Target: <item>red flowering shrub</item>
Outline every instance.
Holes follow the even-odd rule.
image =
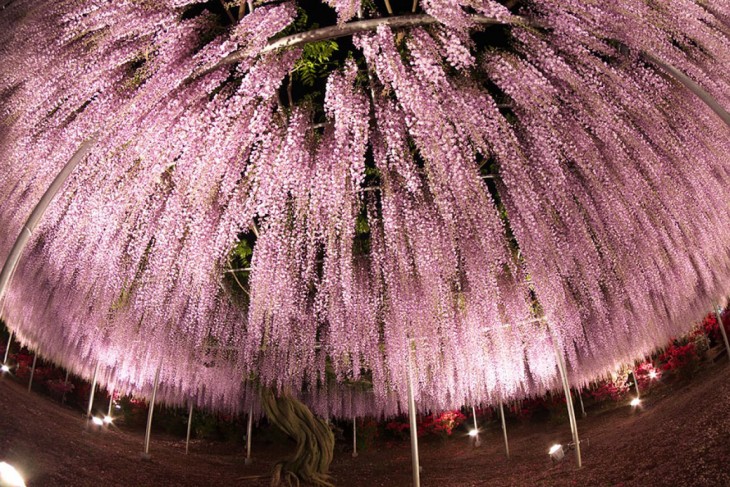
[[[533,409],[529,407],[531,405],[524,401],[520,401],[510,405],[507,410],[514,416],[521,420],[529,420],[533,413]]]
[[[419,437],[429,434],[435,434],[442,437],[450,436],[455,429],[466,420],[466,416],[456,409],[455,411],[446,411],[440,414],[431,414],[419,417],[417,421],[417,433]],[[405,437],[410,428],[407,418],[403,417],[394,419],[386,424],[385,428],[387,432],[399,438]]]
[[[66,393],[70,392],[74,390],[74,384],[70,381],[66,383],[63,379],[55,379],[53,380],[48,380],[45,384],[51,394],[55,396],[61,397]]]
[[[407,432],[409,432],[410,428],[409,424],[406,419],[402,418],[398,418],[393,420],[386,423],[385,427],[386,431],[395,437],[401,439],[405,437]]]
[[[644,362],[635,367],[633,371],[635,377],[639,384],[640,391],[644,391],[651,387],[655,380],[660,376],[660,372],[654,366],[652,362]]]
[[[625,380],[618,380],[606,379],[601,382],[593,389],[589,391],[590,394],[593,399],[599,402],[606,400],[620,401],[629,391],[629,387]]]
[[[714,313],[709,313],[698,326],[692,335],[702,334],[707,336],[714,344],[722,343],[722,338],[719,327],[718,321]],[[730,334],[730,313],[726,310],[722,315],[722,319],[724,327],[727,333]]]
[[[680,369],[690,374],[696,366],[698,361],[698,357],[696,349],[695,343],[691,341],[684,345],[680,345],[673,342],[664,353],[660,355],[659,360],[663,365],[661,366],[662,370],[671,371]]]
[[[442,437],[449,436],[452,434],[453,430],[466,420],[466,416],[457,410],[452,411],[446,411],[438,415],[431,414],[424,417],[419,423],[419,436],[425,434],[432,433]]]
[[[511,415],[522,421],[531,421],[535,416],[540,417],[545,415],[556,406],[565,404],[565,399],[563,395],[559,394],[550,394],[540,397],[531,397],[520,400],[510,405],[508,409]]]

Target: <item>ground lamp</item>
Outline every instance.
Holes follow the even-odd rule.
[[[11,465],[5,462],[0,462],[0,487],[25,487],[25,482],[23,478],[17,470]]]
[[[555,444],[551,446],[548,452],[553,462],[559,462],[563,460],[565,456],[564,447],[560,444]]]

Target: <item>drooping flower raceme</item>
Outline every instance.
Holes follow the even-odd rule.
[[[402,411],[409,377],[422,410],[441,410],[538,394],[559,386],[554,345],[566,356],[571,383],[579,385],[687,330],[726,290],[730,271],[730,170],[730,129],[709,108],[646,59],[646,52],[682,70],[726,108],[730,102],[726,1],[712,6],[688,0],[662,5],[626,0],[604,5],[544,0],[533,2],[519,20],[502,4],[491,1],[421,1],[421,5],[438,23],[395,31],[386,25],[354,35],[352,53],[328,74],[321,101],[284,102],[301,50],[262,51],[299,14],[293,1],[261,7],[226,28],[190,1],[97,3],[11,2],[0,15],[0,241],[0,259],[4,261],[33,206],[82,142],[91,141],[91,152],[74,171],[33,235],[4,299],[3,317],[21,339],[55,361],[87,377],[99,362],[101,382],[123,392],[148,395],[159,367],[161,400],[176,405],[193,399],[198,406],[235,411],[254,403],[256,385],[271,386],[301,396],[317,413],[348,416]],[[502,45],[488,46],[474,14],[507,24]],[[243,239],[254,244],[250,269],[231,269],[231,250]],[[360,2],[332,0],[341,24],[356,16]],[[247,275],[233,290],[226,275]]]

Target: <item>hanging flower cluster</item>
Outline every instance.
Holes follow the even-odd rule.
[[[704,104],[646,59],[647,52],[685,72],[723,106],[730,106],[730,42],[726,35],[729,6],[684,0],[658,5],[622,0],[605,5],[537,0],[516,15],[499,2],[423,0],[420,7],[438,22],[395,31],[386,24],[354,35],[352,51],[327,77],[322,102],[292,102],[292,77],[301,49],[267,50],[270,39],[288,33],[298,14],[294,1],[262,6],[227,27],[193,1],[61,2],[17,0],[0,12],[0,199],[0,258],[4,261],[31,210],[55,176],[84,142],[92,146],[34,233],[3,302],[3,316],[20,337],[50,359],[88,377],[99,362],[101,382],[123,393],[148,394],[159,368],[162,401],[236,411],[254,400],[256,383],[299,394],[317,413],[347,416],[402,411],[409,381],[423,410],[441,410],[539,394],[558,385],[555,349],[566,356],[572,384],[582,384],[682,333],[726,291],[730,273],[730,166],[730,128]],[[254,245],[249,269],[231,269],[231,251],[242,239]],[[362,13],[358,0],[330,0],[341,24]],[[480,18],[502,24],[499,44],[490,45]]]

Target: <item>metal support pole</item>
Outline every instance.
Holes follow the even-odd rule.
[[[29,381],[28,386],[28,392],[31,392],[32,383],[37,360],[37,352],[34,356],[31,369]]]
[[[64,386],[61,400],[61,404],[65,404],[66,392],[68,383],[69,375],[69,370],[68,368],[65,375]]]
[[[113,403],[114,390],[113,387],[109,390],[110,399],[109,400],[108,411],[107,416],[111,417],[112,413]]]
[[[582,414],[583,419],[584,418],[588,415],[587,414],[585,411],[584,405],[581,392],[580,390],[577,390],[577,394],[578,396]]]
[[[192,419],[193,413],[193,409],[194,407],[192,401],[190,404],[189,410],[189,414],[187,426],[186,442],[185,453],[187,455],[189,451],[189,445],[191,430]]]
[[[640,399],[641,395],[637,377],[635,369],[632,369],[632,375],[636,393],[636,397]]]
[[[730,358],[730,342],[728,341],[728,337],[724,327],[720,310],[721,309],[719,306],[716,310],[716,315],[721,334],[722,335],[725,346],[728,353],[728,357]]]
[[[509,450],[509,446],[507,433],[506,426],[505,418],[502,401],[500,401],[500,411],[501,421],[504,439],[506,455],[508,459],[510,455]]]
[[[479,434],[479,430],[478,426],[477,421],[475,406],[472,405],[472,410],[474,426],[475,435],[474,436],[474,446],[477,447],[481,446],[481,440]]]
[[[148,414],[145,437],[144,444],[144,449],[143,458],[148,459],[150,458],[149,451],[150,440],[151,434],[151,430],[154,408],[157,392],[158,391],[161,363],[158,366],[156,373],[152,396],[149,405]]]
[[[576,457],[578,468],[582,468],[582,460],[581,456],[580,443],[575,414],[567,373],[567,369],[562,352],[559,348],[555,336],[551,334],[555,352],[556,354],[556,360],[564,391],[566,397],[566,401],[574,446],[575,444]]]
[[[358,456],[357,447],[357,434],[356,421],[357,421],[356,417],[353,417],[353,450],[352,457],[354,458]]]
[[[410,347],[409,347],[407,384],[408,394],[408,406],[410,425],[411,451],[412,455],[413,483],[413,487],[420,487],[420,468],[418,446],[416,412],[412,381],[412,370],[410,353]]]
[[[9,352],[12,340],[13,335],[13,331],[10,331],[6,348],[5,355],[4,353],[3,365],[6,365],[8,360]]]
[[[247,430],[246,443],[246,454],[245,465],[249,465],[252,461],[251,456],[251,450],[253,415],[253,405],[250,405],[248,416]]]
[[[96,387],[98,372],[99,364],[97,361],[94,371],[92,381],[90,394],[87,411],[87,422],[91,415],[94,397]]]

